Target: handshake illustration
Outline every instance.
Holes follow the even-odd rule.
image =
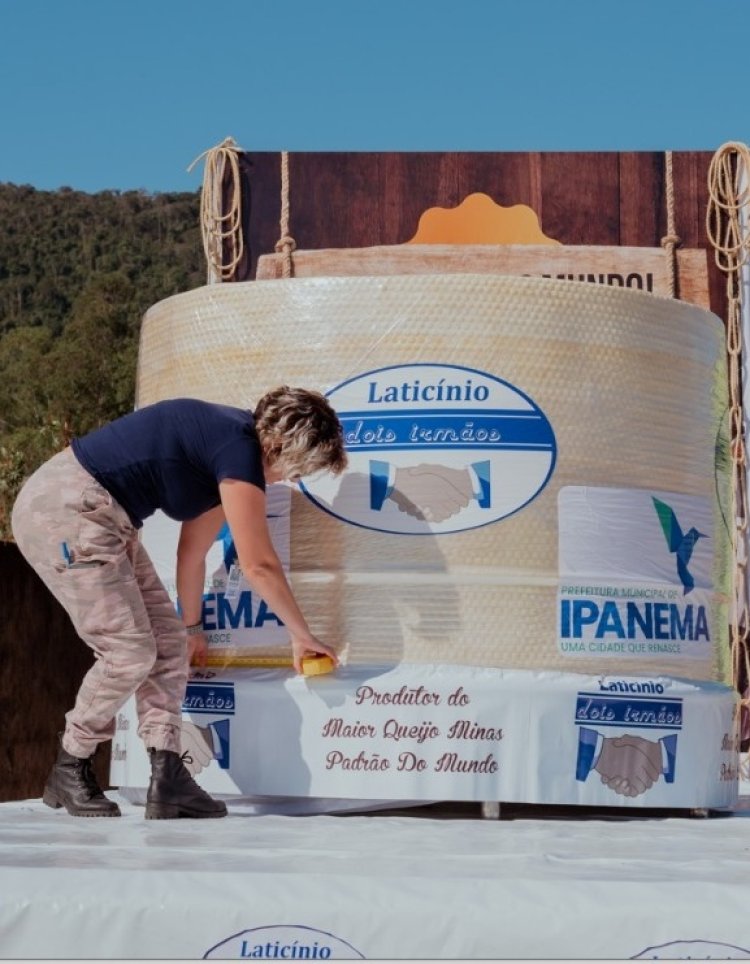
[[[666,783],[674,783],[677,735],[671,734],[655,742],[633,734],[626,734],[616,737],[605,737],[596,730],[580,727],[576,779],[584,782],[593,769],[600,774],[601,782],[614,792],[627,797],[635,797],[645,792],[663,775]]]
[[[475,498],[480,508],[489,508],[491,504],[490,460],[476,462],[465,468],[458,469],[438,464],[421,464],[410,467],[397,467],[385,461],[371,460],[369,464],[370,470],[370,508],[379,512],[388,499],[400,510],[419,520],[430,522],[443,522],[468,506],[471,500]]]
[[[199,726],[189,721],[183,720],[181,727],[181,759],[192,776],[201,772],[214,758],[218,761],[220,769],[229,769],[229,719],[223,719],[211,723],[204,727]]]

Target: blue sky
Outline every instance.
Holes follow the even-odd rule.
[[[750,141],[750,114],[742,43],[747,36],[750,6],[745,0],[327,0],[27,0],[0,0],[0,180],[49,190],[65,185],[90,192],[103,189],[194,190],[200,187],[202,166],[185,170],[196,155],[230,135],[247,151],[389,150],[714,150],[728,140]]]

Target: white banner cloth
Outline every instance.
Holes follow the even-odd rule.
[[[286,670],[250,669],[195,671],[188,684],[183,717],[183,752],[192,774],[210,792],[231,797],[277,797],[407,801],[431,800],[482,801],[672,808],[732,808],[738,796],[738,752],[734,723],[736,695],[722,684],[658,677],[614,677],[453,666],[401,664],[395,667],[342,667],[332,675],[304,678]],[[110,782],[122,788],[145,788],[149,778],[147,754],[137,735],[132,699],[118,717]]]

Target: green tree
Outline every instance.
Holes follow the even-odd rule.
[[[95,275],[73,305],[69,321],[51,351],[47,386],[50,408],[62,422],[68,437],[83,434],[131,410],[134,404],[135,376],[137,353],[137,331],[133,323],[133,314],[136,309],[136,286],[121,272]]]
[[[199,224],[200,192],[150,195],[142,191],[85,193],[63,188],[55,192],[38,191],[29,185],[0,184],[0,538],[10,538],[9,517],[20,484],[35,468],[77,436],[133,409],[139,333],[142,316],[151,305],[171,295],[204,284],[205,271]]]
[[[25,328],[12,331],[0,340],[0,533],[7,538],[10,533],[10,512],[17,492],[25,478],[40,464],[65,445],[63,424],[52,413],[49,396],[50,382],[49,377],[53,337],[48,330],[40,328]]]

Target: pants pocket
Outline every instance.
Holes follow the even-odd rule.
[[[113,498],[101,485],[94,483],[85,487],[81,494],[76,537],[71,549],[71,568],[95,568],[123,555],[126,551],[124,534],[115,515]]]

